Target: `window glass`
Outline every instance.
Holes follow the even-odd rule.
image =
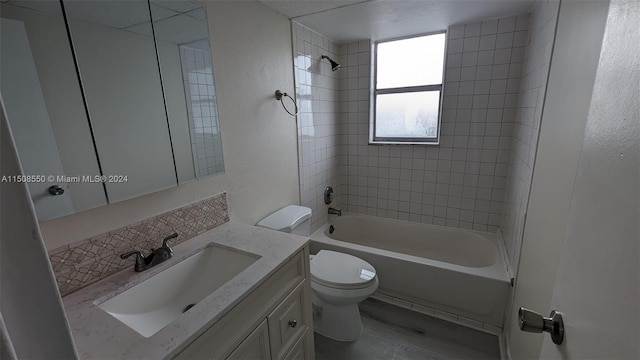
[[[439,107],[440,91],[426,91],[423,92],[397,93],[378,95],[376,111],[376,134],[380,137],[404,137],[413,138],[426,137],[433,138],[437,137],[438,113]]]
[[[439,34],[386,42],[378,44],[377,55],[377,89],[423,85],[442,84],[445,41],[445,33]]]
[[[444,32],[435,34],[391,41],[380,42],[376,44],[374,99],[375,108],[372,114],[370,130],[370,143],[379,143],[438,144],[440,108],[442,89],[446,36]]]

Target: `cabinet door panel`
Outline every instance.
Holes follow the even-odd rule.
[[[271,359],[269,342],[269,338],[267,320],[265,319],[258,328],[245,339],[230,355],[226,360],[238,360],[255,359],[266,360]]]
[[[305,289],[304,284],[300,284],[268,317],[269,332],[270,336],[272,358],[277,359],[282,359],[295,342],[308,328],[308,320],[303,306],[304,302],[304,293]]]
[[[313,332],[309,328],[306,333],[294,344],[292,348],[289,352],[282,360],[309,360],[313,358],[308,355],[310,351],[308,342],[309,332]]]

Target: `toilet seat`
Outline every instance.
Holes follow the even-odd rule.
[[[362,289],[370,286],[377,281],[375,268],[367,262],[357,257],[348,254],[326,250],[322,250],[310,260],[311,276],[311,281],[330,288],[339,289]]]

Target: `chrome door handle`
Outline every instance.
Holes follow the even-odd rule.
[[[562,313],[553,310],[550,315],[550,317],[545,317],[534,311],[521,307],[518,313],[520,330],[527,332],[539,333],[546,332],[550,333],[553,342],[558,345],[562,344],[564,336],[564,327]]]

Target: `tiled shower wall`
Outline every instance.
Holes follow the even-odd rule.
[[[529,39],[524,58],[520,90],[514,123],[512,153],[509,169],[505,194],[505,206],[501,226],[508,255],[513,269],[517,269],[531,184],[534,164],[547,81],[559,7],[559,1],[537,1],[530,16]]]
[[[348,211],[404,220],[484,231],[495,232],[501,224],[504,194],[506,186],[523,57],[527,38],[528,14],[450,27],[448,34],[448,41],[442,117],[441,140],[439,146],[386,145],[368,145],[369,113],[369,90],[371,79],[371,42],[363,41],[340,45],[339,52],[344,68],[340,72],[340,97],[346,123],[343,151],[346,156],[343,190]]]
[[[342,200],[338,168],[339,135],[338,92],[338,73],[332,71],[329,62],[321,59],[321,55],[326,55],[337,61],[336,46],[333,41],[312,30],[292,21],[293,44],[296,92],[296,98],[299,109],[297,120],[301,205],[312,208],[312,232],[327,222],[327,209],[330,205],[324,205],[323,196],[325,187],[332,186],[335,192],[335,200],[330,206],[339,208]]]
[[[198,178],[219,173],[224,171],[224,167],[222,151],[222,146],[216,103],[215,87],[213,82],[211,53],[202,49],[181,45],[180,50],[184,84],[187,103],[187,110],[190,123],[191,143],[196,173]]]

